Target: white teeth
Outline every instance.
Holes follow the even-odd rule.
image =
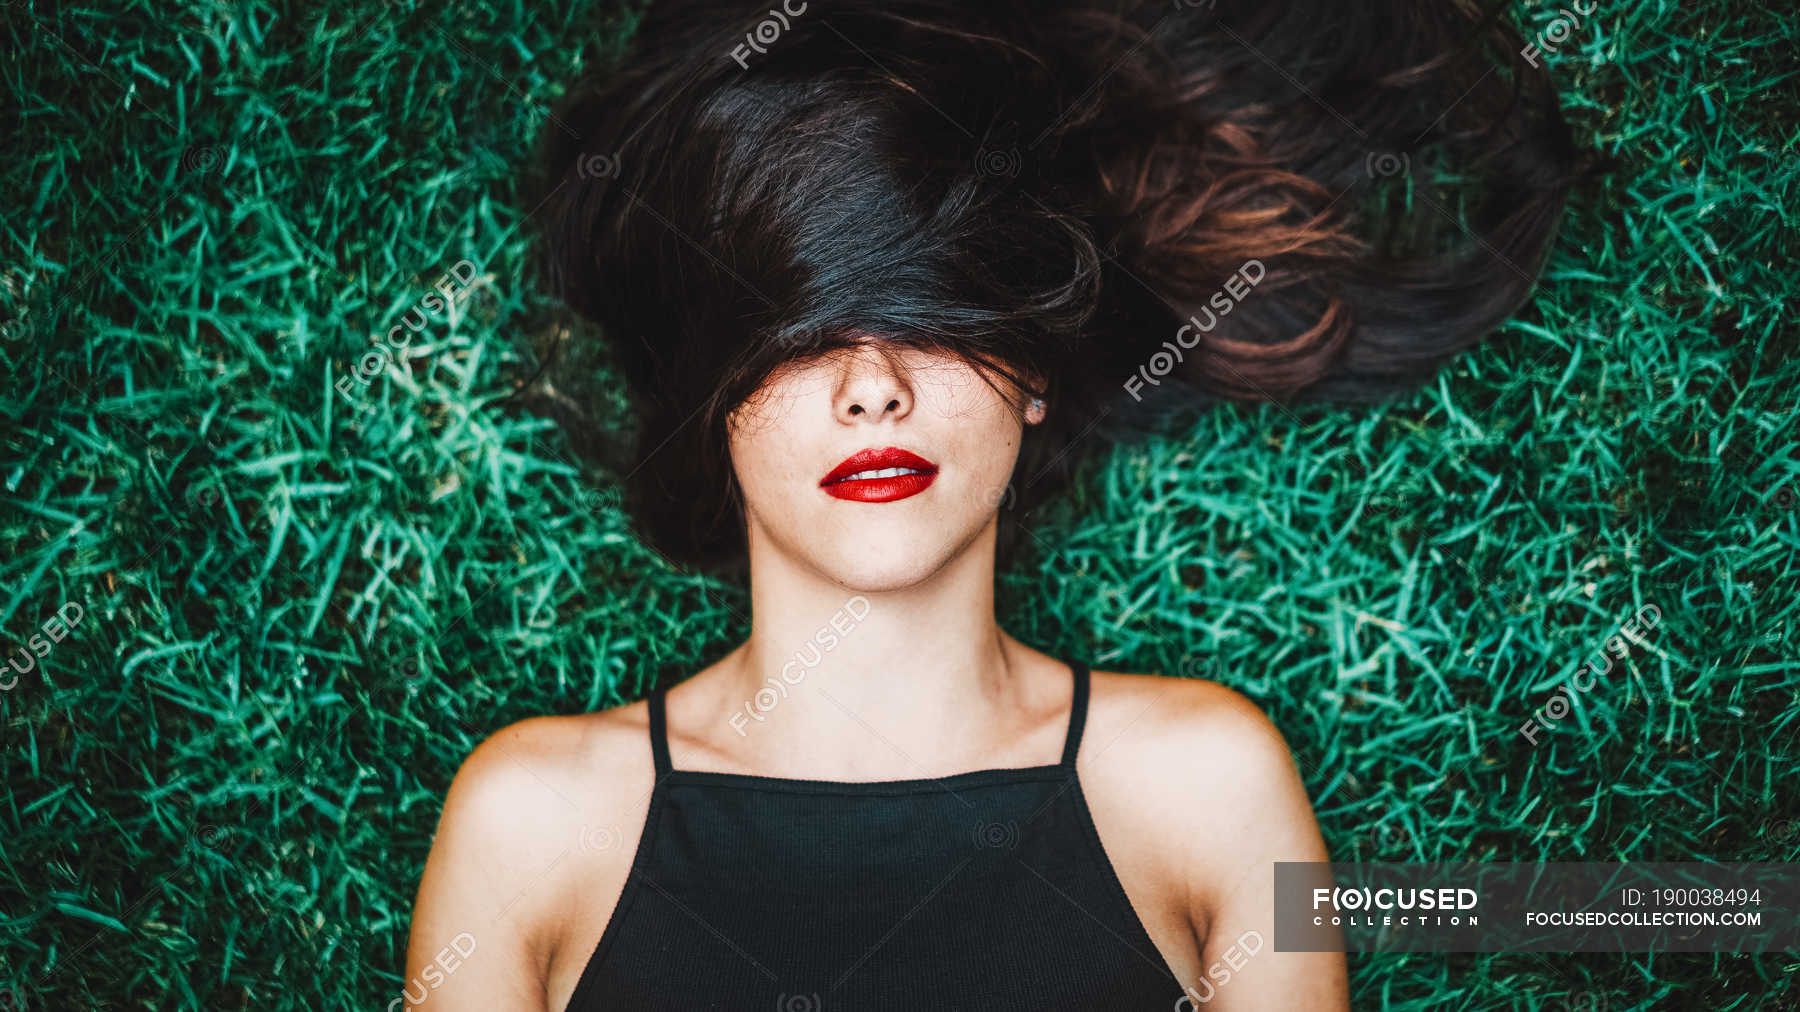
[[[908,474],[922,474],[923,472],[915,469],[896,467],[882,469],[862,471],[851,474],[842,480],[846,481],[875,479],[893,477]]]

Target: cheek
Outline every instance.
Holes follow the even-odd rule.
[[[825,409],[809,404],[804,389],[776,387],[764,391],[758,398],[739,407],[733,414],[730,426],[729,448],[731,465],[748,502],[754,507],[770,494],[791,495],[796,483],[806,481],[807,462],[819,455],[809,449],[820,436],[819,426],[806,424],[809,413]],[[814,475],[811,480],[815,482],[823,475]]]
[[[935,486],[922,498],[912,516],[931,524],[943,526],[946,531],[961,530],[970,524],[981,522],[1006,501],[1018,450],[1018,432],[1000,419],[979,419],[967,414],[946,422],[933,445],[941,450],[946,463]]]
[[[990,512],[1011,499],[1010,488],[1017,459],[1021,436],[1019,424],[1004,416],[993,424],[984,427],[980,445],[974,448],[970,459],[980,462],[970,473],[971,499],[980,511]]]
[[[964,390],[945,409],[942,424],[945,433],[956,448],[955,458],[971,479],[988,485],[1003,484],[1008,480],[1015,462],[1022,435],[1022,423],[1004,400],[983,386]]]

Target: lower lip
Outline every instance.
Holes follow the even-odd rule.
[[[882,478],[841,481],[821,486],[826,493],[841,500],[864,502],[889,502],[904,499],[922,492],[935,481],[936,473],[915,473]]]

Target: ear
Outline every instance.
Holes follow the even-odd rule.
[[[1041,392],[1047,390],[1048,384],[1047,377],[1035,369],[1026,369],[1018,379],[1024,386],[1017,388],[1024,401],[1024,420],[1029,426],[1042,423],[1047,413],[1047,401]]]

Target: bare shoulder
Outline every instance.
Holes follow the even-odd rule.
[[[1218,890],[1244,864],[1274,860],[1323,860],[1323,852],[1313,811],[1293,753],[1280,731],[1258,705],[1237,691],[1211,681],[1163,676],[1095,673],[1089,724],[1077,762],[1084,782],[1131,831],[1156,840],[1165,868],[1181,877],[1190,896],[1204,907],[1219,899]]]
[[[471,932],[492,948],[504,949],[542,976],[580,911],[569,902],[572,895],[615,896],[626,875],[648,805],[654,778],[645,708],[642,702],[596,713],[532,718],[501,728],[476,747],[458,769],[446,797],[419,892],[413,928],[414,943],[431,950],[447,930]]]
[[[594,713],[530,718],[501,728],[476,747],[460,766],[447,795],[440,829],[504,843],[540,834],[544,829],[590,821],[650,790],[653,776],[644,703]]]
[[[464,784],[474,792],[483,788],[524,786],[534,782],[546,790],[578,782],[588,786],[597,774],[605,781],[617,780],[622,767],[641,765],[646,772],[651,768],[646,704],[639,702],[601,711],[576,715],[532,717],[497,730],[473,750],[460,767],[451,791]]]
[[[1114,752],[1137,763],[1158,757],[1169,761],[1204,762],[1207,775],[1214,780],[1231,775],[1258,778],[1284,773],[1292,764],[1292,754],[1280,731],[1257,704],[1239,692],[1213,681],[1168,676],[1093,672],[1088,731],[1084,737],[1083,756],[1091,754],[1097,761]],[[1179,765],[1170,774],[1181,773]]]

